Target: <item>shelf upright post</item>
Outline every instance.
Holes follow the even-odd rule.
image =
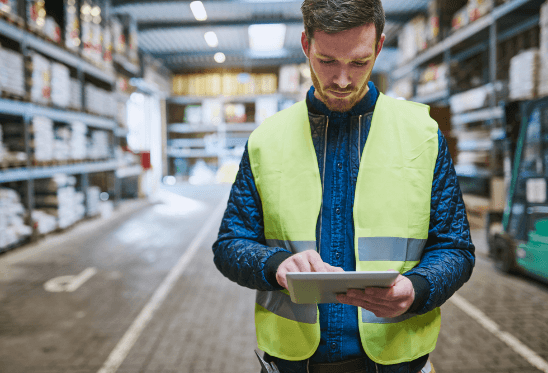
[[[494,19],[490,26],[489,31],[489,81],[493,88],[492,94],[490,100],[490,106],[493,110],[497,105],[496,97],[497,97],[495,86],[497,75],[497,21]],[[497,161],[496,146],[493,145],[489,154],[490,162],[491,175],[496,175],[496,165],[495,167]],[[488,121],[491,132],[495,126],[497,119],[492,119]]]
[[[447,95],[445,99],[443,100],[444,104],[448,104],[449,98],[450,98],[452,93],[451,81],[451,58],[452,60],[451,52],[450,48],[448,48],[444,50],[443,59],[444,62],[447,66],[448,82],[447,91]]]
[[[31,105],[26,105],[23,114],[24,143],[26,158],[26,167],[29,171],[32,167],[32,162],[33,150],[30,145],[31,141],[30,134],[30,130],[32,119],[33,119]],[[24,182],[26,186],[25,191],[25,201],[29,214],[26,223],[33,228],[32,229],[31,241],[35,242],[38,238],[38,232],[32,218],[32,212],[35,208],[34,201],[34,179],[29,176]],[[20,43],[21,54],[23,55],[23,59],[27,60],[30,55],[28,47],[27,38],[23,37]],[[27,93],[31,92],[30,79],[28,68],[24,68],[25,88]],[[26,10],[26,6],[25,9],[25,20],[27,19]],[[28,6],[28,5],[25,1],[25,5]]]

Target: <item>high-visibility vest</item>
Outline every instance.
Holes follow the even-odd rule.
[[[438,125],[430,116],[428,106],[390,98],[381,94],[376,104],[368,137],[361,158],[353,207],[356,271],[383,271],[394,269],[404,273],[418,264],[428,236],[432,182],[438,150]],[[251,167],[262,203],[266,241],[269,246],[286,248],[295,254],[310,249],[317,250],[316,226],[322,202],[322,187],[305,100],[269,118],[251,134],[248,144]],[[316,305],[291,303],[287,290],[266,292],[260,291],[256,295],[255,318],[258,346],[272,356],[292,361],[305,360],[314,354],[320,342],[319,312]],[[422,315],[407,314],[394,318],[379,318],[367,310],[359,308],[358,319],[362,346],[371,360],[385,365],[411,361],[434,350],[441,322],[439,308]]]

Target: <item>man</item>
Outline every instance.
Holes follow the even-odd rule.
[[[213,251],[216,265],[225,276],[241,285],[257,290],[255,317],[258,344],[268,362],[275,362],[281,372],[433,372],[428,358],[436,343],[440,325],[440,306],[470,278],[475,259],[465,209],[446,141],[424,105],[389,98],[381,94],[369,80],[376,59],[383,47],[384,12],[380,0],[305,0],[302,6],[305,29],[301,39],[303,50],[309,60],[313,84],[305,100],[269,118],[250,136]],[[291,302],[287,293],[286,273],[291,272],[357,271],[394,270],[401,272],[394,285],[387,289],[352,290],[338,297],[340,304],[298,305]]]

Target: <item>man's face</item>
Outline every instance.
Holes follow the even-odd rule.
[[[315,31],[313,37],[309,43],[304,31],[301,40],[303,49],[310,62],[312,80],[315,88],[315,96],[319,99],[332,111],[344,112],[349,110],[359,102],[368,91],[368,84],[376,58],[380,52],[385,38],[384,33],[376,46],[376,30],[374,24],[369,24],[333,34],[328,34],[322,31]]]

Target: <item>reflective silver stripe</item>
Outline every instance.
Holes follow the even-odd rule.
[[[401,238],[397,237],[360,237],[358,240],[359,261],[420,261],[421,256],[426,243],[426,239]]]
[[[367,323],[384,324],[388,324],[401,322],[411,318],[415,316],[417,316],[417,314],[406,314],[393,318],[381,318],[377,317],[371,312],[367,310],[363,309],[362,310],[362,322]]]
[[[316,304],[296,304],[291,301],[290,296],[280,291],[257,291],[256,298],[256,303],[271,312],[281,317],[302,323],[315,324],[317,320],[317,308]]]
[[[268,246],[273,247],[281,247],[286,249],[290,251],[295,254],[308,250],[316,250],[316,241],[293,241],[285,240],[267,239],[266,242]]]

